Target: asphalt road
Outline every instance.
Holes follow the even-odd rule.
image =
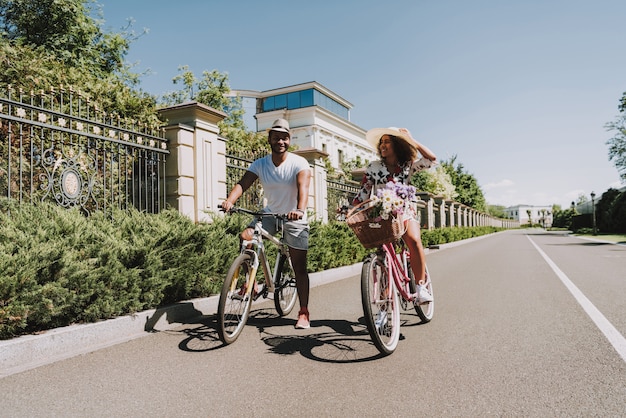
[[[220,345],[213,316],[201,317],[177,329],[154,334],[0,379],[0,417],[222,417],[363,416],[519,417],[626,417],[626,247],[576,238],[562,234],[515,230],[430,253],[427,257],[434,284],[436,307],[434,320],[422,326],[414,311],[403,314],[403,336],[395,353],[381,358],[371,343],[362,319],[358,275],[312,289],[310,306],[312,326],[309,330],[294,330],[295,312],[285,319],[277,317],[270,302],[256,307],[243,335],[231,346]]]

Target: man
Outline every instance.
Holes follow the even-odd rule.
[[[299,329],[306,329],[310,327],[310,321],[308,308],[309,290],[309,278],[307,268],[307,258],[309,229],[306,212],[311,174],[310,167],[306,159],[288,151],[290,143],[290,131],[288,122],[284,119],[277,119],[273,124],[268,133],[268,141],[271,148],[271,154],[254,161],[239,181],[230,192],[228,197],[222,204],[222,209],[228,212],[241,195],[258,179],[263,187],[265,200],[268,202],[263,211],[287,214],[288,220],[284,224],[285,240],[289,249],[295,276],[296,284],[300,305],[300,309],[295,327]],[[272,218],[264,218],[262,227],[272,233],[277,231]],[[253,228],[249,225],[241,234],[243,240],[252,240]]]

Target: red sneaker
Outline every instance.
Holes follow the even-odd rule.
[[[301,308],[298,314],[298,318],[297,322],[295,326],[296,329],[306,329],[310,328],[310,325],[309,312],[307,308]]]

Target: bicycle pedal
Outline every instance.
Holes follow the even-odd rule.
[[[266,286],[265,285],[261,285],[262,287],[260,291],[254,293],[253,299],[255,302],[258,298],[262,296],[264,299],[268,297],[268,290]]]

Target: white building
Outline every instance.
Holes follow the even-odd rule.
[[[284,118],[290,123],[292,144],[302,150],[311,149],[319,150],[328,155],[331,166],[336,169],[340,169],[342,162],[360,158],[363,163],[377,159],[377,153],[365,140],[366,131],[350,122],[350,111],[354,105],[317,82],[310,82],[266,91],[234,90],[230,93],[241,97],[244,110],[247,112],[244,118],[249,128],[261,132],[270,128],[275,119]],[[253,110],[256,127],[249,126],[252,121],[249,114]]]
[[[552,206],[550,205],[543,206],[521,205],[508,207],[504,209],[505,217],[519,221],[520,225],[529,224],[529,219],[531,224],[539,224],[545,227],[551,227],[553,220]]]

